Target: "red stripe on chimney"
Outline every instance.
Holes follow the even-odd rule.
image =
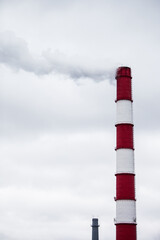
[[[121,67],[119,68],[118,69],[116,74],[117,84],[117,99],[116,101],[124,99],[127,100],[131,100],[132,102],[132,98],[131,83],[131,78],[132,80],[131,73],[131,69],[127,67]]]
[[[127,148],[134,149],[133,142],[133,125],[129,124],[119,124],[116,126],[117,130],[117,142],[116,149],[123,148]]]
[[[136,240],[136,223],[135,225],[133,224],[117,224],[116,227],[116,240]]]
[[[117,174],[116,177],[116,200],[125,199],[135,200],[135,187],[134,174]]]

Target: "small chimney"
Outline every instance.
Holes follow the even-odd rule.
[[[98,226],[99,228],[98,222],[98,218],[93,218],[92,221],[92,226],[91,224],[92,230],[92,240],[99,240],[99,235]]]

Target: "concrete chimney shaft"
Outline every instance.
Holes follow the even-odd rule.
[[[134,142],[133,137],[134,131],[132,108],[132,84],[131,69],[128,67],[119,67],[116,74],[117,86],[117,97],[116,101],[117,109],[116,132],[116,199],[116,217],[115,221],[116,227],[116,240],[137,240],[136,231],[136,210],[135,187],[135,180],[134,157]]]

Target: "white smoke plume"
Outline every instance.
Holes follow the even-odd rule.
[[[100,81],[108,79],[112,82],[114,78],[115,66],[108,69],[106,63],[106,67],[97,66],[96,64],[92,65],[86,64],[81,61],[79,61],[78,57],[73,58],[69,58],[57,51],[53,53],[49,50],[42,53],[41,55],[34,57],[30,52],[26,42],[23,39],[16,37],[14,33],[10,32],[0,33],[0,63],[8,66],[15,69],[19,70],[21,69],[28,72],[32,72],[38,75],[42,75],[49,74],[53,72],[66,75],[70,77],[75,80],[82,78],[90,78],[96,81]]]

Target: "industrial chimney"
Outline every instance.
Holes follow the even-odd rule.
[[[93,218],[92,221],[92,226],[91,224],[92,228],[92,240],[99,240],[99,236],[98,227],[99,227],[98,222],[98,218]]]
[[[136,210],[135,187],[135,181],[134,158],[133,124],[132,103],[132,84],[131,69],[128,67],[119,67],[116,72],[117,88],[117,97],[116,101],[117,109],[116,134],[116,199],[116,217],[115,221],[116,229],[116,240],[136,240]]]

